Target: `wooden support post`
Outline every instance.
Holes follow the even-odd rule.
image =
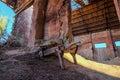
[[[92,33],[91,32],[89,33],[90,37],[92,46],[93,58],[94,60],[95,58],[95,49],[92,38]]]
[[[44,21],[45,17],[46,5],[46,0],[34,0],[33,9],[32,23],[31,27],[29,40],[28,43],[28,47],[30,47],[34,46],[35,40],[38,39],[43,39],[44,35],[44,25],[45,19]]]
[[[35,38],[38,39],[43,39],[44,37],[44,30],[45,18],[45,14],[47,6],[46,3],[47,0],[35,0],[34,8],[35,6],[34,10],[35,8],[35,16],[32,17],[35,17],[36,15],[36,25],[35,23],[36,33]]]
[[[114,58],[115,57],[114,46],[112,39],[111,32],[110,34],[110,29],[105,30],[107,31],[107,40],[108,38],[107,44],[109,48],[110,53],[109,51],[109,53],[111,58]]]
[[[109,31],[112,43],[114,52],[115,53],[115,57],[117,57],[119,52],[118,51],[116,48],[115,44],[115,40],[114,42],[113,37],[111,29],[107,30]]]
[[[73,58],[74,62],[74,64],[77,64],[76,57],[75,58],[76,52],[75,54],[71,54]]]
[[[33,5],[34,0],[29,0],[31,1],[27,1],[17,8],[16,7],[16,5],[15,7],[16,9],[15,10],[16,15],[20,14],[22,12],[26,9],[27,9]],[[16,2],[16,4],[17,4],[17,3]]]
[[[109,5],[105,3],[109,1],[107,0],[104,1],[104,5],[105,11],[104,9],[104,14],[106,25],[107,39],[108,39],[107,42],[108,47],[110,51],[109,54],[111,58],[114,58],[115,56],[114,52],[115,54],[114,50],[115,52],[115,49],[112,35],[110,28],[108,24],[108,19],[109,19],[107,14],[108,12],[108,8],[105,7]]]
[[[56,49],[59,60],[59,61],[61,68],[61,69],[65,69],[63,57],[63,53],[64,54],[62,49],[61,51],[59,47]]]
[[[59,60],[59,61],[61,68],[61,69],[65,69],[64,65],[63,54],[62,52],[57,52]]]
[[[86,5],[85,4],[83,0],[76,0],[74,1],[82,6],[82,7]]]

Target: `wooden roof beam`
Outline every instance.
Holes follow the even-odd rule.
[[[102,0],[88,0],[88,3],[91,4],[91,3],[100,1]]]
[[[82,6],[85,6],[85,4],[83,0],[76,0],[74,1]]]
[[[15,8],[16,15],[17,15],[26,9],[33,5],[34,1],[35,0],[30,0],[26,2],[16,9]]]
[[[91,4],[93,0],[88,0],[89,4]]]

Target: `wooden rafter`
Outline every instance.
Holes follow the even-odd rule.
[[[17,15],[26,9],[33,5],[34,0],[30,0],[26,2],[16,9],[15,8],[16,15]]]
[[[92,0],[88,0],[89,4],[93,3],[92,2]]]
[[[114,5],[113,0],[106,0],[104,3],[104,0],[97,2],[87,6],[84,9],[84,7],[80,9],[76,10],[72,12],[72,23],[71,23],[73,35],[78,35],[87,34],[87,31],[86,31],[88,27],[89,32],[92,32],[105,31],[105,30],[110,28],[111,29],[118,29],[120,28],[120,24],[118,18]],[[80,12],[80,10],[82,14],[81,16],[79,12]]]
[[[83,0],[76,0],[74,1],[82,6],[85,6],[85,4]]]

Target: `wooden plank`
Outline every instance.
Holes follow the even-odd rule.
[[[83,30],[77,31],[74,32],[73,30],[73,34],[78,34],[83,33],[87,33],[87,32],[84,28]]]
[[[108,54],[107,48],[98,48],[100,49],[95,49],[97,54],[95,56],[96,60],[101,61],[109,60],[110,58],[110,56]]]
[[[73,32],[77,32],[86,31],[86,28],[84,27],[79,27],[81,28],[77,28],[76,31],[74,28]]]
[[[44,57],[45,56],[55,53],[57,53],[57,57],[58,56],[61,69],[64,69],[66,67],[64,65],[63,54],[62,50],[59,49],[59,46],[54,46],[56,47],[52,47],[45,49],[43,52]]]
[[[98,16],[93,16],[90,18],[85,19],[84,17],[85,21],[90,23],[87,24],[95,23],[94,22],[96,23],[97,22],[105,19],[105,16],[103,14]],[[118,19],[116,14],[112,13],[110,14],[105,15],[110,17],[108,17],[109,21],[108,19],[109,22],[112,18],[114,19]],[[81,22],[82,22],[82,17],[80,21],[79,19],[81,18],[77,19],[73,20],[75,19],[72,20],[72,25],[77,24]],[[73,25],[73,27],[74,27],[74,26]]]
[[[71,25],[73,27],[71,28],[76,28],[84,25],[84,23],[83,22],[79,22]]]
[[[104,0],[103,0],[99,2],[94,4],[89,5],[85,7],[85,11],[84,8],[77,10],[72,12],[72,19],[71,24],[73,32],[73,34],[78,35],[78,34],[87,33],[87,29],[92,32],[101,31],[106,29],[106,28],[110,27],[112,29],[116,28],[120,25],[119,24],[117,16],[115,9],[114,4],[112,0],[110,0],[107,2],[105,1],[104,3]],[[106,16],[108,18],[107,20],[109,21],[106,21]],[[106,5],[103,4],[105,3]],[[105,13],[106,10],[106,15]],[[107,26],[108,23],[108,27]]]
[[[90,31],[92,32],[96,30],[97,32],[97,30],[101,30],[102,32],[103,28],[105,30],[107,26],[105,25],[104,25],[100,27],[89,28]]]
[[[114,0],[114,2],[117,13],[119,20],[120,22],[120,1],[118,0]]]
[[[120,56],[120,47],[117,47],[118,53],[119,58]]]
[[[98,7],[93,7],[95,8],[90,9],[87,11],[83,11],[81,10],[85,8],[80,9],[77,11],[76,11],[75,15],[72,11],[72,16],[80,14],[78,13],[81,12],[84,14],[82,15],[87,15],[92,13],[97,12],[100,10],[104,10],[105,7],[104,4],[99,6],[98,4]],[[109,5],[106,6],[106,8],[112,7],[110,6],[114,6],[114,4],[111,4],[105,3]],[[89,7],[88,6],[88,8],[89,8]]]
[[[83,19],[81,18],[81,20],[79,20],[80,18],[78,19],[77,18],[74,20],[73,18],[72,22],[71,22],[72,24],[76,24],[76,23],[82,22],[84,20],[84,21],[87,21],[88,20],[88,22],[92,23],[92,22],[99,21],[99,20],[102,20],[106,18],[104,16],[103,14],[102,15],[94,16],[91,15],[92,17],[88,19]],[[90,22],[91,20],[92,22]],[[93,19],[95,19],[93,20]],[[94,21],[95,20],[95,21]]]
[[[56,52],[55,50],[59,48],[57,47],[51,47],[53,48],[49,48],[45,50],[44,51],[44,56],[52,54]]]

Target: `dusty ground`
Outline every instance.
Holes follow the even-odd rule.
[[[0,64],[0,80],[92,80],[87,77],[87,76],[69,68],[64,70],[61,70],[59,65],[57,57],[53,56],[46,57],[42,59],[34,58],[33,55],[29,54],[25,54],[27,55],[18,56],[7,59],[1,59]]]
[[[9,56],[7,55],[1,54],[0,61],[0,80],[120,80],[120,79],[112,78],[114,77],[107,76],[103,74],[98,73],[94,71],[89,70],[77,65],[72,64],[67,61],[65,61],[65,65],[66,69],[65,70],[61,70],[59,64],[59,62],[57,57],[52,55],[50,56],[45,57],[40,59],[36,57],[35,56],[34,58],[32,54],[28,54],[16,56]]]

